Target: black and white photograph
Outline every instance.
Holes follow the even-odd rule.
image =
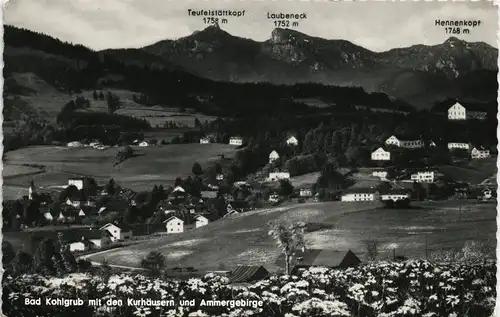
[[[9,317],[73,317],[77,316],[160,317],[493,317],[497,311],[497,189],[498,7],[491,1],[430,1],[46,0],[10,0],[4,4],[3,26],[2,279],[2,315]]]

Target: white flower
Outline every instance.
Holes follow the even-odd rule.
[[[147,307],[145,308],[144,308],[140,307],[142,308],[136,308],[136,310],[133,314],[136,316],[141,317],[145,317],[151,314],[151,309]]]

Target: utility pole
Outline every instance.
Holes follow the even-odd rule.
[[[428,259],[428,237],[426,234],[425,239],[425,257],[427,261]]]

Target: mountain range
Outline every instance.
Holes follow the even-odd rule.
[[[274,84],[291,84],[311,82],[337,86],[358,86],[369,92],[381,92],[410,103],[419,108],[431,108],[434,102],[450,98],[484,101],[496,100],[497,85],[496,81],[498,49],[482,42],[471,43],[452,37],[441,44],[430,46],[418,45],[381,52],[374,52],[345,40],[331,40],[307,35],[294,30],[277,28],[273,30],[268,40],[261,42],[232,35],[215,25],[176,40],[164,40],[138,49],[110,49],[98,52],[100,56],[109,56],[125,64],[165,68],[217,81],[238,82],[268,82]],[[39,62],[26,54],[26,46],[47,52],[41,38],[48,36],[39,34],[30,34],[30,41],[21,43],[14,35],[19,36],[19,29],[6,26],[5,33],[6,52],[5,56],[6,66],[16,64],[17,68],[26,68],[28,64],[38,67]],[[65,61],[96,53],[77,45],[74,50],[62,56]],[[24,53],[25,59],[19,59]]]

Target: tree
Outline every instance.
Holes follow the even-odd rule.
[[[93,94],[93,100],[98,100],[98,95],[96,91],[94,89]]]
[[[194,175],[199,176],[203,174],[203,170],[201,166],[198,162],[195,162],[192,167],[192,172]]]
[[[283,179],[281,180],[280,181],[279,189],[279,193],[282,197],[283,196],[287,197],[293,193],[294,188],[289,180]]]
[[[290,273],[290,267],[294,257],[297,250],[301,249],[305,249],[304,230],[305,224],[301,223],[293,224],[286,224],[281,222],[272,224],[269,233],[275,240],[277,243],[279,248],[281,248],[285,256],[285,270],[287,275],[291,274]]]
[[[53,239],[47,238],[42,240],[38,246],[33,257],[33,264],[32,268],[35,273],[43,273],[49,275],[55,274],[57,272],[56,268],[56,264],[53,258],[58,253],[56,250]]]
[[[121,103],[119,97],[116,95],[111,94],[111,92],[108,92],[106,98],[106,100],[108,108],[108,112],[111,114],[113,113],[121,107]]]
[[[117,187],[115,182],[113,178],[111,178],[106,186],[106,191],[109,196],[113,196],[116,192]]]
[[[16,255],[12,246],[8,241],[4,240],[2,242],[2,262],[5,264],[3,265],[8,264],[14,259],[15,255]]]
[[[368,261],[375,261],[376,257],[377,257],[379,252],[378,248],[379,244],[377,240],[373,239],[369,239],[371,240],[366,240],[364,241],[365,249],[367,256]]]
[[[14,276],[20,275],[29,272],[31,268],[32,264],[32,258],[29,254],[24,252],[20,250],[18,250],[10,264],[11,271]]]
[[[104,95],[102,91],[100,91],[99,94],[99,100],[103,101],[105,99]]]
[[[141,267],[142,267],[151,271],[150,272],[154,275],[158,275],[164,267],[165,265],[165,260],[164,255],[157,251],[150,251],[146,257],[142,259],[141,263]]]
[[[107,260],[104,260],[99,267],[98,274],[102,277],[106,284],[107,284],[112,272],[112,269]]]

